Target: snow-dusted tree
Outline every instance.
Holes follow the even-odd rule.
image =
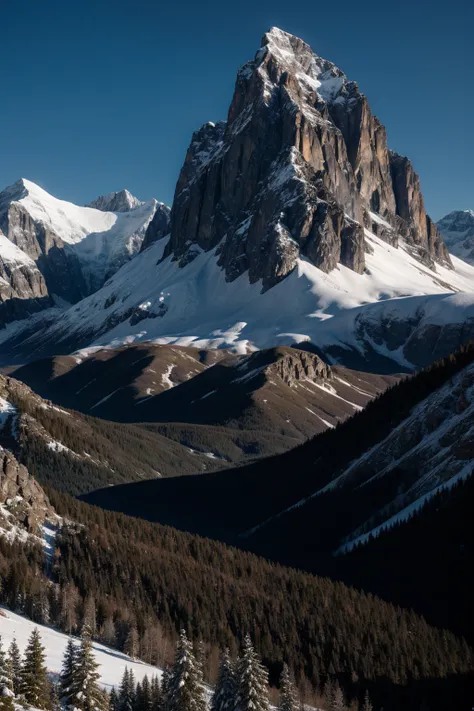
[[[188,639],[184,630],[181,631],[177,646],[175,659],[167,686],[166,703],[166,711],[206,711],[207,707],[201,668],[194,655],[192,645]]]
[[[246,635],[244,642],[242,656],[238,663],[236,676],[237,682],[236,705],[236,711],[268,711],[269,707],[268,690],[268,673],[262,664],[254,649],[249,635]]]
[[[297,697],[295,686],[292,679],[288,665],[284,663],[280,679],[280,694],[279,711],[298,711],[300,704]]]
[[[133,672],[126,667],[121,682],[119,694],[119,705],[120,711],[133,711],[135,698],[135,682]]]
[[[78,654],[78,650],[77,646],[71,638],[68,639],[63,659],[62,667],[59,679],[59,696],[62,703],[65,708],[74,708],[76,702],[75,698],[78,690],[76,680]]]
[[[11,675],[11,668],[8,662],[7,656],[3,649],[1,638],[0,639],[0,711],[13,711],[14,707],[13,702],[13,687]]]
[[[77,655],[73,683],[75,691],[75,707],[84,711],[103,711],[107,706],[106,700],[103,693],[99,687],[98,682],[100,675],[98,672],[98,665],[95,659],[93,651],[92,643],[89,637],[83,637]]]
[[[151,687],[150,682],[147,676],[145,674],[139,687],[137,683],[136,699],[136,703],[135,705],[136,711],[151,711],[152,701],[151,691]]]
[[[119,711],[120,705],[119,701],[119,697],[114,686],[113,686],[110,693],[109,700],[109,711]]]
[[[333,690],[331,702],[330,711],[346,711],[346,706],[343,692],[339,683],[336,681],[333,686]]]
[[[373,706],[371,702],[368,690],[366,690],[362,707],[361,706],[361,711],[373,711]]]
[[[8,651],[8,658],[9,672],[12,683],[12,688],[15,695],[19,695],[21,691],[21,672],[22,664],[20,651],[15,638],[13,638]]]
[[[217,681],[214,690],[211,702],[211,711],[231,711],[235,708],[236,696],[236,682],[235,673],[228,649],[225,649],[221,656]]]
[[[163,711],[163,704],[162,687],[159,680],[158,675],[154,675],[151,680],[150,690],[151,694],[151,711]],[[163,673],[164,678],[166,669]]]
[[[130,657],[135,658],[138,656],[139,648],[139,638],[137,629],[135,624],[132,624],[127,635],[124,645],[124,652],[130,656]]]
[[[21,693],[28,705],[41,709],[48,709],[50,700],[50,686],[47,673],[47,669],[45,665],[45,649],[41,642],[39,631],[36,627],[30,635],[27,646],[25,650],[24,659],[21,672]]]

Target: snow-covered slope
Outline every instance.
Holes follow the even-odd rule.
[[[446,244],[451,252],[460,258],[474,265],[474,210],[465,210],[463,211],[453,211],[440,220],[437,224],[438,229],[442,235]]]
[[[129,209],[124,211],[123,200],[118,206],[121,211],[115,212],[80,206],[55,198],[33,182],[22,179],[0,193],[0,223],[7,238],[39,264],[44,261],[51,263],[53,257],[48,253],[53,246],[64,251],[65,255],[79,263],[87,294],[100,287],[108,276],[113,273],[126,261],[140,250],[147,228],[155,213],[158,204],[155,199],[142,204],[134,198]],[[52,283],[51,275],[45,273]],[[50,292],[55,293],[51,283]],[[110,205],[113,196],[108,196]]]
[[[60,672],[64,653],[69,637],[65,634],[46,626],[35,623],[25,617],[0,607],[0,634],[4,648],[10,644],[13,638],[16,638],[21,653],[23,653],[31,633],[35,628],[39,630],[42,642],[46,649],[46,664],[49,671],[56,676]],[[149,678],[155,675],[161,676],[161,670],[131,658],[116,649],[94,642],[93,647],[95,658],[99,665],[100,683],[109,692],[113,686],[119,686],[126,667],[132,670],[137,682],[141,681],[146,674]]]
[[[228,347],[238,352],[310,340],[322,349],[356,349],[363,356],[370,349],[406,367],[429,360],[427,354],[417,353],[413,342],[409,356],[402,351],[409,338],[419,343],[420,325],[427,329],[441,325],[444,329],[454,327],[449,347],[463,341],[474,326],[474,268],[453,257],[454,270],[439,265],[433,270],[417,261],[403,245],[396,249],[366,230],[366,239],[372,250],[366,255],[367,267],[362,275],[341,265],[327,274],[304,259],[298,259],[296,268],[287,278],[263,293],[261,281],[250,285],[247,273],[232,282],[226,281],[224,271],[218,266],[214,250],[202,252],[183,269],[170,257],[161,261],[166,239],[159,241],[124,266],[97,292],[63,313],[44,333],[37,334],[21,347],[35,348],[37,354],[56,348],[60,353],[93,344],[118,346],[125,343],[147,341],[211,348]],[[339,352],[334,354],[334,361],[344,360]]]

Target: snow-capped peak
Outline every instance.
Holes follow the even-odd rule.
[[[438,229],[442,235],[450,251],[457,256],[474,265],[474,210],[466,209],[467,210],[454,211],[448,214],[440,220],[437,224]]]
[[[100,196],[89,204],[88,207],[95,208],[102,211],[121,212],[125,212],[136,208],[144,204],[144,202],[140,201],[127,190],[123,188],[123,190]]]

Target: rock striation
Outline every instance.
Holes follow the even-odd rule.
[[[305,257],[322,270],[328,272],[341,264],[361,274],[365,267],[364,226],[396,246],[400,236],[413,247],[413,253],[424,263],[433,267],[436,262],[450,267],[449,255],[439,232],[426,214],[418,178],[409,160],[388,150],[385,128],[372,113],[366,97],[334,64],[317,56],[303,40],[273,27],[263,38],[261,47],[254,59],[243,66],[238,74],[227,122],[208,123],[195,132],[177,183],[171,218],[171,237],[164,256],[172,254],[184,266],[202,250],[217,248],[216,252],[230,282],[247,271],[251,282],[262,280],[265,291],[292,271],[299,256]]]

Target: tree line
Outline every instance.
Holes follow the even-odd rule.
[[[56,681],[48,673],[45,650],[37,627],[32,631],[22,658],[17,642],[14,638],[5,654],[0,637],[0,711],[14,711],[16,705],[50,711],[270,711],[270,693],[268,673],[247,634],[244,639],[240,656],[233,660],[227,648],[221,654],[217,679],[212,689],[206,682],[204,672],[205,654],[202,644],[193,645],[185,631],[181,629],[176,645],[173,663],[163,669],[160,676],[158,672],[149,679],[146,675],[137,683],[131,668],[126,667],[119,687],[108,693],[101,687],[99,667],[95,657],[89,629],[84,627],[80,640],[69,638],[64,652],[61,671]],[[374,711],[367,690],[360,704],[357,700],[347,701],[337,680],[328,680],[322,692],[315,701],[323,711]],[[305,705],[298,693],[288,666],[284,664],[280,678],[277,711],[304,711]]]

